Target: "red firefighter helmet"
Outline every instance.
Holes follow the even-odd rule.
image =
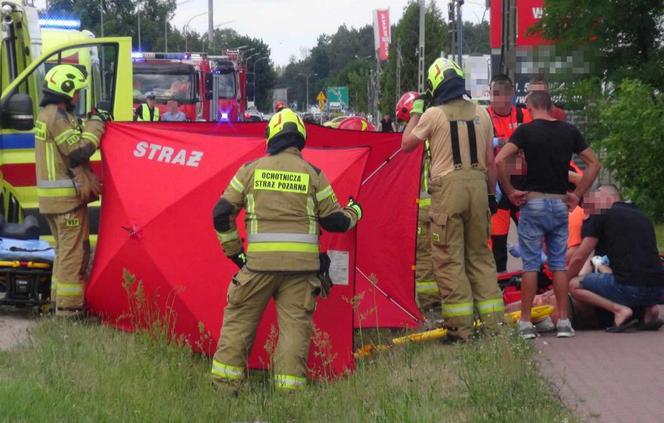
[[[365,131],[375,131],[376,129],[370,122],[363,118],[356,116],[352,116],[354,117],[349,117],[344,120],[339,124],[338,129],[350,130]]]
[[[408,122],[410,118],[410,112],[413,106],[413,102],[419,97],[419,93],[415,91],[410,91],[403,94],[396,104],[396,111],[395,113],[397,121]]]
[[[276,113],[287,107],[286,103],[280,100],[276,102],[274,108],[275,113]]]

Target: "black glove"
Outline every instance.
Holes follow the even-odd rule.
[[[227,257],[230,259],[241,269],[245,266],[247,261],[245,253],[242,250],[241,252],[234,255]]]
[[[320,253],[319,256],[320,265],[318,274],[317,275],[321,283],[321,290],[320,295],[323,299],[327,297],[333,285],[329,275],[329,271],[331,260],[326,253]]]
[[[489,210],[490,210],[492,215],[496,214],[498,210],[498,205],[495,194],[489,194],[488,197]]]

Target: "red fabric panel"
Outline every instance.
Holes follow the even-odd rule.
[[[409,154],[400,153],[401,134],[342,130],[307,124],[307,146],[321,148],[349,148],[363,146],[371,148],[362,180],[367,180],[361,188],[358,198],[365,212],[365,218],[358,227],[358,246],[357,267],[367,275],[375,274],[383,298],[388,297],[390,302],[396,302],[399,306],[387,307],[378,314],[378,319],[373,319],[372,325],[380,327],[409,327],[418,323],[409,315],[422,318],[416,303],[414,273],[417,219],[418,207],[416,201],[419,195],[419,178],[422,152],[421,148]],[[211,135],[230,135],[236,137],[264,137],[266,122],[237,123],[220,123],[200,122],[187,124],[163,122],[145,122],[128,124],[113,124],[131,127],[165,128],[171,131],[183,131]],[[356,311],[365,314],[378,304],[383,304],[381,300],[370,300],[367,295]],[[342,204],[348,199],[339,193],[339,200]]]
[[[103,162],[105,177],[99,237],[92,276],[86,292],[89,308],[108,323],[126,329],[132,329],[126,315],[132,311],[146,319],[155,309],[136,309],[136,301],[130,305],[122,281],[124,268],[141,281],[149,305],[161,311],[172,310],[174,332],[196,348],[210,354],[214,352],[220,331],[227,287],[236,268],[222,253],[212,226],[211,210],[237,169],[244,163],[263,155],[264,141],[260,138],[245,138],[215,137],[183,131],[174,131],[139,125],[109,124],[103,142]],[[315,323],[329,340],[312,344],[309,363],[313,377],[338,374],[353,367],[352,347],[353,311],[346,301],[354,291],[354,274],[350,272],[347,285],[334,287],[330,298],[321,301],[314,317]],[[305,158],[324,170],[339,196],[357,195],[368,153],[368,148],[304,151]],[[349,253],[349,270],[354,268],[355,232],[344,234],[324,235],[321,241],[324,249],[344,250]],[[252,367],[264,367],[269,361],[265,353],[264,342],[275,319],[273,311],[265,315],[250,361]],[[141,142],[171,147],[170,160],[154,147],[137,147]],[[171,163],[181,149],[186,150],[185,165]],[[198,160],[191,159],[193,150],[203,154]],[[244,233],[243,222],[238,218],[240,234]],[[328,350],[321,357],[320,350]]]

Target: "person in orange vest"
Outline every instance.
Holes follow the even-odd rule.
[[[527,90],[528,93],[540,91],[544,92],[549,93],[549,86],[547,81],[542,77],[537,77],[532,79],[531,79],[528,85]],[[563,109],[556,106],[552,104],[549,112],[552,117],[557,120],[562,121],[566,121],[567,119],[566,113]]]
[[[494,131],[494,141],[495,153],[496,155],[519,125],[532,121],[529,110],[518,107],[513,104],[514,88],[512,81],[507,75],[499,74],[492,78],[490,86],[490,105],[486,108],[492,120]],[[517,222],[518,207],[511,203],[506,195],[502,195],[498,202],[498,211],[492,216],[491,227],[491,241],[493,253],[496,264],[497,273],[505,272],[507,268],[507,241],[510,225],[510,218]],[[525,171],[522,158],[517,158],[513,165],[514,169],[511,176],[512,184],[517,187],[522,184],[525,177]]]

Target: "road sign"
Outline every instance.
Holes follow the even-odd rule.
[[[330,109],[335,109],[339,110],[348,108],[349,104],[349,91],[347,86],[340,86],[336,87],[327,87],[326,91],[328,99],[328,104]]]
[[[319,106],[319,108],[322,112],[324,110],[327,102],[327,96],[325,92],[325,90],[323,90],[319,92],[316,98],[318,102]]]

